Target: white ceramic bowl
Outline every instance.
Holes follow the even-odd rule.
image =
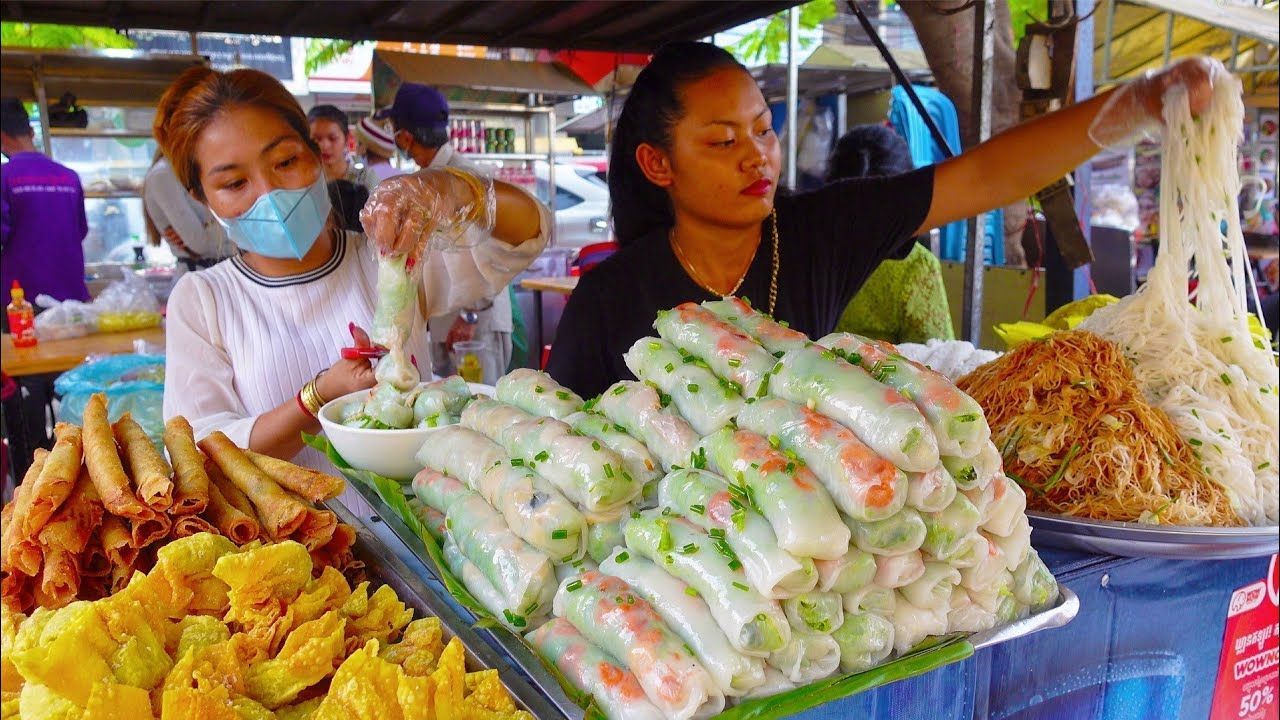
[[[329,401],[320,409],[319,418],[323,431],[338,453],[354,468],[368,470],[395,480],[410,480],[422,467],[415,455],[434,428],[382,429],[352,428],[342,425],[340,421],[341,409],[351,402],[364,399],[370,391],[362,390]],[[494,396],[493,386],[469,383],[472,394]]]

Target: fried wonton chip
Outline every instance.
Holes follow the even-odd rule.
[[[351,588],[340,572],[332,567],[324,567],[318,578],[314,579],[292,603],[290,609],[293,613],[293,621],[299,624],[311,621],[330,611],[341,608],[351,594]]]
[[[84,720],[152,720],[154,715],[148,692],[140,688],[116,683],[99,683],[91,690],[89,698],[84,710]]]
[[[302,702],[280,708],[276,710],[276,714],[277,720],[310,720],[313,716],[317,709],[323,701],[324,697],[317,697]]]
[[[281,609],[293,601],[311,581],[311,560],[305,548],[296,542],[281,542],[261,546],[221,557],[214,568],[213,575],[228,586],[229,608],[225,618],[230,623],[239,623],[248,627],[273,623],[282,615]]]
[[[398,598],[390,586],[381,586],[372,595],[368,595],[368,582],[360,584],[351,594],[342,607],[342,612],[348,619],[347,627],[348,647],[353,648],[363,647],[369,640],[375,639],[384,644],[399,633],[412,619],[413,611],[405,606]]]
[[[346,621],[337,611],[331,611],[320,618],[300,625],[290,633],[279,653],[273,658],[255,663],[249,667],[246,677],[247,695],[269,709],[279,708],[295,700],[301,692],[332,674],[345,657],[344,629]]]
[[[438,720],[454,720],[463,718],[462,707],[465,690],[465,655],[462,643],[453,637],[442,652],[435,671],[430,675],[434,688],[435,709]]]
[[[178,638],[173,656],[177,658],[182,658],[190,652],[197,651],[230,640],[230,631],[224,623],[212,616],[189,616],[184,618],[177,624]]]
[[[146,577],[151,590],[170,608],[170,617],[179,617],[196,613],[221,614],[228,604],[226,582],[213,574],[218,562],[222,557],[238,552],[236,546],[224,537],[210,533],[201,533],[171,542],[159,549],[155,566]]]
[[[465,682],[467,704],[473,704],[483,709],[500,713],[514,713],[516,709],[515,703],[500,680],[498,671],[493,668],[467,674]]]
[[[428,676],[435,670],[437,660],[443,648],[441,625],[438,618],[429,617],[413,621],[406,627],[400,642],[381,648],[380,657],[401,666],[409,676]]]
[[[7,653],[14,666],[27,682],[27,686],[40,685],[80,707],[84,707],[94,684],[115,679],[109,659],[120,647],[111,636],[104,620],[91,603],[79,601],[47,614],[37,612],[33,617],[38,629],[34,634],[20,630],[13,649]]]
[[[401,679],[406,677],[400,667],[378,658],[378,642],[370,641],[367,645],[354,652],[338,669],[331,682],[329,692],[313,716],[313,720],[398,720],[404,716],[396,698]],[[422,704],[430,707],[430,702]]]
[[[5,720],[18,719],[20,711],[20,690],[9,691],[4,690],[0,692],[0,720]]]
[[[16,644],[20,624],[27,618],[22,613],[10,610],[6,607],[0,607],[0,647],[4,647],[4,652],[0,654],[0,692],[11,693],[16,693],[20,690],[23,683],[22,677],[13,665],[9,655]]]
[[[83,712],[80,706],[55,692],[47,686],[29,681],[23,688],[19,697],[22,720],[81,720]]]

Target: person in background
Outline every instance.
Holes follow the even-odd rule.
[[[153,163],[144,180],[143,193],[144,216],[149,242],[155,247],[166,241],[182,267],[192,271],[211,266],[234,253],[235,247],[220,224],[213,218],[208,209],[183,188],[163,154],[158,149]]]
[[[419,273],[418,302],[426,314],[453,312],[497,291],[538,256],[550,236],[551,212],[521,188],[454,170],[427,170],[388,179],[378,187],[364,215],[366,234],[344,230],[331,204],[320,157],[303,110],[281,82],[258,70],[217,71],[195,66],[179,76],[159,100],[154,134],[183,186],[206,205],[241,251],[210,269],[181,276],[168,302],[164,416],[187,416],[199,438],[219,429],[238,445],[318,469],[331,469],[324,455],[303,445],[301,432],[319,433],[317,413],[324,402],[374,386],[375,376],[368,359],[341,359],[340,348],[369,340],[359,328],[371,325],[378,296],[378,254],[413,256]],[[431,375],[429,343],[422,326],[415,326],[404,344],[426,379]],[[481,242],[445,253],[422,243],[439,227]]]
[[[940,264],[936,256],[917,239],[904,259],[885,259],[872,273],[844,310],[836,326],[836,331],[853,333],[894,343],[924,343],[929,339],[954,340],[954,333]],[[827,181],[831,182],[849,178],[895,176],[914,170],[907,142],[889,126],[868,124],[855,127],[838,140],[831,158]]]
[[[327,182],[333,182],[343,180],[365,188],[371,195],[381,179],[366,167],[358,167],[348,158],[348,148],[350,140],[350,129],[346,114],[334,105],[315,105],[307,114],[312,141],[320,148],[321,160]]]
[[[393,135],[380,121],[370,117],[364,117],[356,126],[354,133],[357,140],[357,153],[363,156],[366,172],[370,172],[380,181],[403,173],[399,169],[393,166],[390,161],[397,149]]]
[[[453,167],[474,171],[473,167],[466,163],[449,142],[449,106],[443,95],[436,88],[414,83],[404,83],[398,90],[391,106],[377,115],[391,119],[395,145],[421,168],[438,169]],[[512,307],[508,289],[504,288],[494,295],[459,312],[431,317],[430,324],[434,365],[440,373],[455,372],[451,352],[455,343],[473,340],[483,342],[496,359],[498,372],[504,372],[510,362],[513,350],[512,337],[513,330]]]
[[[38,152],[26,110],[17,98],[7,97],[0,100],[0,150],[9,160],[0,170],[0,286],[6,299],[14,281],[18,281],[33,302],[40,293],[61,300],[89,301],[90,297],[85,280],[85,263],[82,243],[88,232],[83,189],[78,174]]]

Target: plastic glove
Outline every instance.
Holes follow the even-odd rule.
[[[1145,139],[1159,139],[1164,126],[1163,115],[1164,98],[1170,89],[1181,88],[1188,93],[1192,115],[1197,116],[1209,108],[1215,81],[1229,73],[1221,62],[1211,57],[1198,56],[1181,60],[1162,70],[1151,70],[1113,92],[1090,125],[1089,137],[1101,147],[1129,146]]]
[[[367,235],[384,254],[405,254],[417,259],[428,249],[450,251],[475,245],[493,229],[496,216],[496,197],[492,180],[485,176],[456,168],[450,168],[426,169],[413,174],[389,178],[378,185],[361,212],[361,221]]]

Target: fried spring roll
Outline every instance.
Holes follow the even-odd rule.
[[[44,557],[44,565],[40,578],[40,590],[48,601],[54,604],[47,607],[63,607],[77,595],[80,582],[80,557],[94,531],[100,524],[103,512],[102,504],[86,470],[82,470],[72,492],[39,534],[39,541]]]
[[[247,455],[224,434],[216,430],[197,444],[213,461],[228,479],[250,499],[269,536],[275,540],[289,538],[307,519],[307,506],[291,495],[252,462]]]
[[[137,488],[137,495],[147,506],[157,511],[166,511],[172,504],[173,494],[172,469],[139,424],[126,412],[113,426],[114,434],[125,457]]]
[[[36,589],[37,602],[43,607],[54,609],[66,606],[76,597],[80,584],[79,557],[60,548],[53,548],[46,552],[44,565]]]
[[[288,461],[254,452],[246,449],[245,453],[260,470],[271,477],[282,487],[311,502],[319,502],[337,497],[346,487],[343,479],[300,466]]]
[[[191,424],[183,417],[177,416],[166,422],[163,438],[174,472],[174,486],[173,503],[170,509],[171,514],[178,516],[198,514],[204,511],[210,500],[209,478],[205,468],[205,459],[196,445]]]
[[[134,573],[134,567],[131,565],[125,566],[113,566],[110,581],[110,593],[115,593],[127,586]]]
[[[303,544],[309,551],[319,549],[331,540],[338,524],[336,514],[326,509],[312,507],[304,504],[306,508],[304,520],[297,530],[292,533],[288,538]],[[303,501],[299,497],[299,503]]]
[[[138,549],[133,543],[130,531],[122,519],[108,513],[103,519],[99,535],[104,552],[112,566],[112,572],[119,567],[133,567],[136,562],[138,554]]]
[[[184,516],[174,519],[171,534],[174,538],[183,538],[203,532],[207,532],[215,534],[221,534],[218,528],[202,517],[196,516]]]
[[[17,572],[30,577],[38,575],[42,559],[38,544],[33,537],[21,536],[20,523],[13,521],[17,507],[29,502],[28,497],[33,490],[36,480],[42,471],[49,453],[43,449],[37,449],[34,453],[33,461],[24,476],[23,482],[16,488],[12,501],[3,507],[0,517],[4,529],[0,537],[0,566],[7,573]]]
[[[81,578],[102,578],[109,577],[112,565],[103,548],[99,533],[95,533],[90,539],[88,544],[81,553],[80,560]]]
[[[136,519],[130,521],[130,531],[133,545],[140,549],[147,547],[164,539],[169,536],[173,521],[168,515],[160,513],[152,513],[150,518],[140,520]]]
[[[139,501],[125,472],[117,449],[113,432],[107,416],[107,406],[104,394],[96,393],[88,401],[84,410],[83,447],[85,464],[107,511],[111,514],[135,520],[148,520],[155,516],[155,512]]]
[[[10,610],[26,613],[31,610],[35,602],[34,591],[35,582],[33,577],[17,572],[10,571],[0,582],[0,601]]]
[[[49,520],[69,496],[76,485],[82,458],[82,434],[80,428],[66,423],[58,423],[55,433],[57,440],[29,489],[15,505],[11,522],[17,525],[16,532],[18,538],[34,540]]]
[[[220,489],[217,482],[211,482],[208,488],[209,501],[205,514],[219,532],[238,545],[243,545],[258,538],[261,531],[256,517],[245,513],[230,502]]]

